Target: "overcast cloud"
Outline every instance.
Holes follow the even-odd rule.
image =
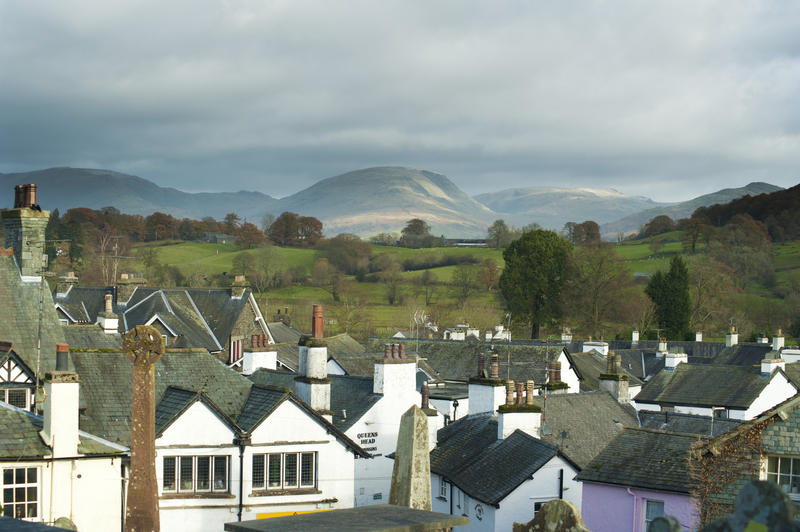
[[[615,2],[321,1],[55,1],[0,0],[0,173],[58,166],[95,167],[127,172],[188,191],[256,189],[278,197],[291,194],[320,179],[367,166],[402,165],[442,172],[471,194],[512,187],[537,185],[611,187],[663,201],[675,201],[758,180],[789,187],[800,181],[800,1],[733,2]]]

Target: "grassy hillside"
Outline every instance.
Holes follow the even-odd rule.
[[[246,250],[234,245],[178,242],[156,247],[159,263],[178,267],[187,278],[193,274],[210,277],[225,273],[229,283],[235,257],[244,253],[256,257],[270,255],[273,271],[294,270],[308,276],[314,261],[322,255],[316,250],[292,248],[258,248]],[[415,310],[426,308],[423,290],[414,280],[422,276],[424,270],[401,272],[400,302],[390,305],[387,300],[387,287],[382,282],[358,281],[352,276],[346,278],[346,297],[361,314],[359,329],[382,335],[408,327]],[[456,265],[429,269],[438,279],[427,311],[440,314],[440,323],[450,326],[463,319],[481,327],[489,327],[500,323],[505,315],[498,292],[479,288],[470,297],[463,309],[457,309],[455,288],[449,285]],[[294,284],[267,290],[257,296],[266,316],[271,316],[279,309],[289,307],[298,327],[304,330],[310,328],[308,308],[313,304],[328,305],[332,319],[343,303],[333,301],[331,293],[320,287]],[[648,274],[668,269],[671,258],[682,251],[679,231],[648,238],[616,244],[615,249],[634,274]],[[741,304],[757,301],[761,306],[777,300],[775,292],[800,284],[800,241],[775,246],[776,286],[767,287],[759,285],[746,286]],[[407,259],[472,255],[479,263],[490,257],[503,267],[502,251],[484,248],[451,248],[413,249],[373,245],[372,254],[392,254],[399,263]],[[139,246],[138,252],[149,246]],[[653,245],[654,239],[661,242]]]

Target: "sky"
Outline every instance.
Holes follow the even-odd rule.
[[[786,187],[800,183],[800,1],[686,1],[421,1],[185,0],[155,1],[73,0],[0,0],[0,173],[63,166],[101,168],[130,173],[187,191],[258,190],[279,198],[326,178],[369,166],[406,166],[443,173],[469,194],[526,186],[607,187],[661,201],[676,201],[758,180]]]

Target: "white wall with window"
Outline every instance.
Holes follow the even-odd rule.
[[[120,529],[122,517],[122,458],[77,458],[73,460],[0,462],[0,499],[4,515],[34,522],[46,522],[51,523],[60,517],[70,517],[81,531],[92,532],[103,532]]]
[[[644,499],[644,521],[642,530],[647,530],[650,524],[655,518],[664,516],[664,501],[662,500]]]
[[[314,416],[290,400],[285,400],[263,421],[251,430],[251,440],[245,451],[244,462],[244,508],[243,519],[267,518],[287,512],[306,512],[353,507],[355,494],[354,487],[354,468],[355,458],[352,452]]]
[[[800,502],[800,456],[770,455],[766,459],[766,477],[762,477],[770,481],[777,483],[783,490],[793,501]]]
[[[192,404],[176,419],[170,424],[156,440],[156,470],[159,487],[159,507],[162,530],[223,530],[225,522],[235,521],[238,508],[238,484],[231,479],[238,479],[239,448],[234,443],[235,430],[203,402],[197,401]]]

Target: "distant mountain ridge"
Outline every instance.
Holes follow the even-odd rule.
[[[613,238],[619,233],[629,234],[638,231],[640,227],[655,217],[661,215],[667,215],[676,221],[690,216],[699,207],[728,203],[747,195],[755,196],[760,194],[776,192],[784,188],[764,182],[753,182],[743,187],[722,189],[716,192],[700,196],[683,202],[657,207],[632,214],[612,222],[601,224],[600,230],[602,235],[607,238]]]
[[[534,222],[547,229],[561,230],[567,222],[580,222],[592,220],[600,224],[647,209],[665,205],[640,196],[627,196],[613,189],[593,188],[580,188],[576,189],[536,186],[537,187],[515,188],[477,195],[473,197],[494,211],[509,224],[521,227]]]

